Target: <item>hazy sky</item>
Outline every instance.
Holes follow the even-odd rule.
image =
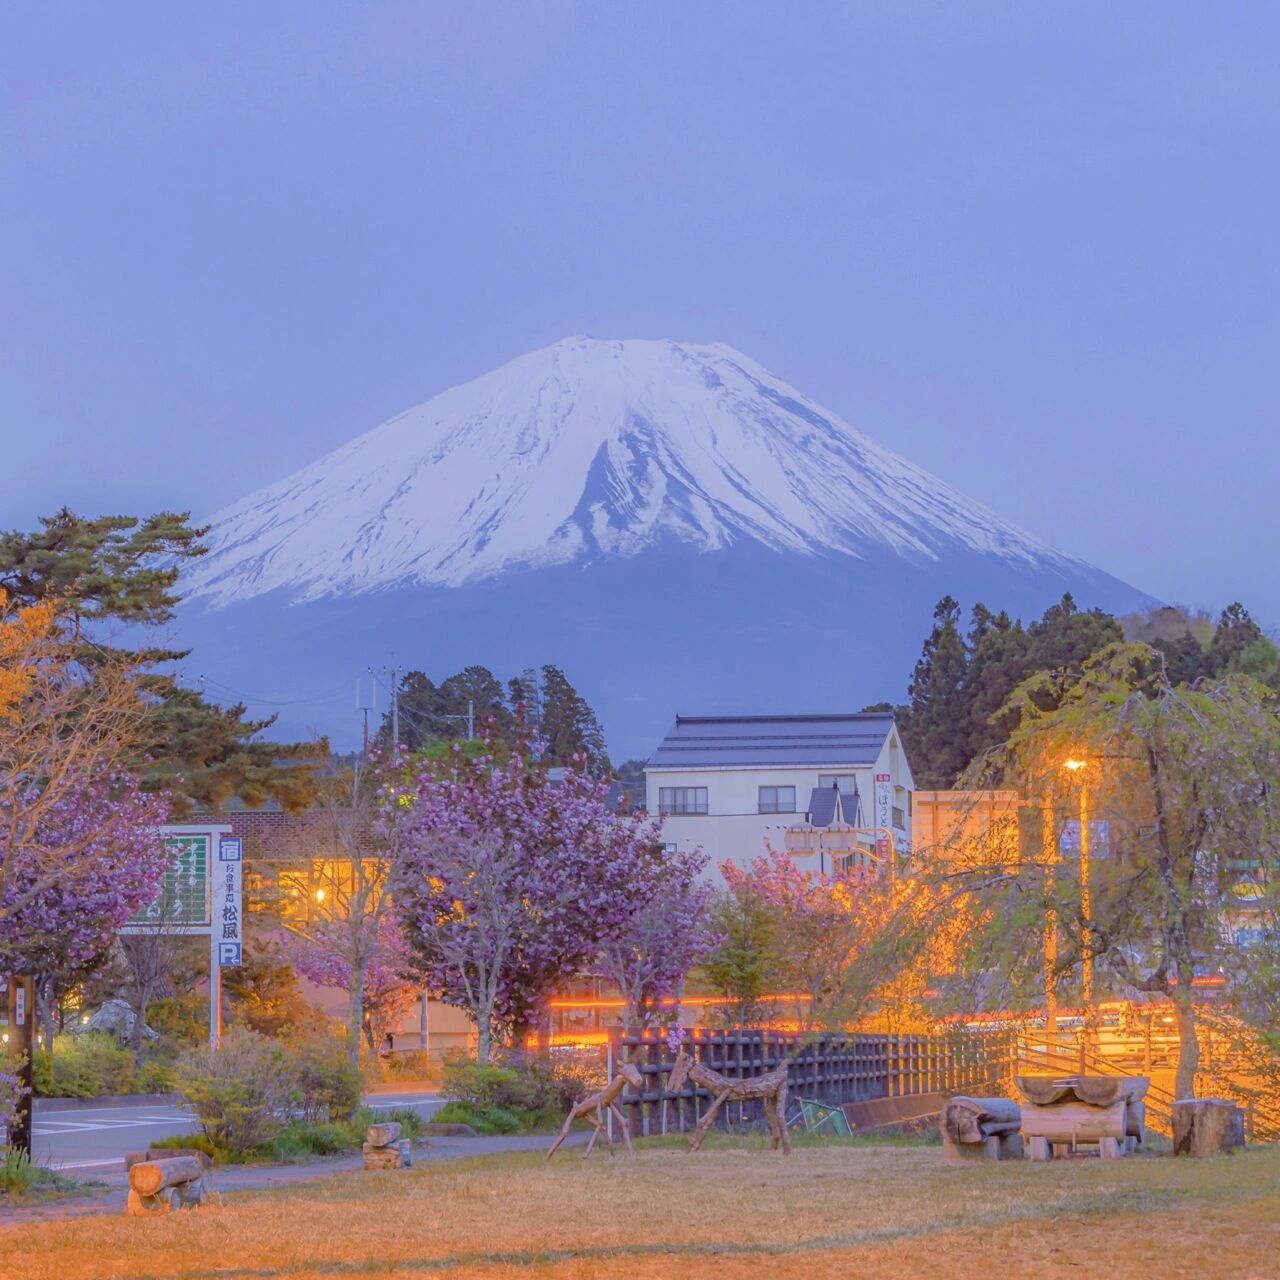
[[[404,2],[165,3],[6,5],[0,39],[0,527],[25,527],[64,502],[88,513],[179,507],[205,514],[438,391],[569,333],[728,341],[863,429],[1054,543],[1162,597],[1215,606],[1239,596],[1267,623],[1280,624],[1280,445],[1280,7],[1272,3],[841,3]]]

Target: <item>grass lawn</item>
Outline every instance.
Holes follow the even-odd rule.
[[[331,1278],[393,1275],[397,1277],[680,1278],[939,1277],[1002,1280],[1006,1277],[1273,1277],[1280,1273],[1280,1149],[1260,1149],[1212,1162],[1163,1158],[946,1166],[937,1148],[824,1144],[799,1146],[790,1159],[771,1154],[757,1140],[721,1140],[693,1158],[669,1145],[643,1145],[635,1160],[595,1158],[586,1167],[572,1150],[548,1169],[536,1155],[501,1156],[382,1174],[353,1174],[226,1198],[220,1206],[158,1219],[95,1218],[0,1228],[0,1276],[40,1280],[105,1280],[109,1277]]]

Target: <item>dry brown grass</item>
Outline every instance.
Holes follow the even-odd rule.
[[[920,1275],[1001,1280],[1007,1277],[1273,1277],[1280,1273],[1280,1151],[1260,1150],[1213,1162],[1160,1159],[945,1167],[937,1149],[802,1147],[788,1160],[736,1143],[690,1157],[669,1148],[642,1150],[634,1161],[564,1161],[548,1169],[528,1155],[422,1167],[409,1173],[337,1175],[325,1181],[229,1197],[220,1208],[144,1221],[115,1217],[15,1226],[0,1230],[0,1277],[48,1280],[207,1276],[311,1280],[393,1274],[398,1277],[528,1277],[532,1280],[660,1277],[898,1277]]]

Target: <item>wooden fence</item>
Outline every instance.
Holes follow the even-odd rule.
[[[836,1104],[912,1095],[963,1092],[991,1086],[1009,1075],[1013,1040],[1003,1033],[987,1032],[950,1035],[847,1035],[810,1037],[758,1029],[722,1030],[696,1029],[686,1035],[686,1049],[707,1066],[732,1080],[763,1074],[789,1060],[789,1096]],[[675,1057],[663,1031],[616,1031],[610,1036],[609,1074],[620,1061],[631,1061],[644,1077],[641,1091],[628,1087],[620,1099],[635,1134],[691,1130],[712,1095],[689,1082],[676,1094],[665,1085]],[[723,1106],[717,1121],[722,1129],[764,1124],[763,1103],[753,1101]]]

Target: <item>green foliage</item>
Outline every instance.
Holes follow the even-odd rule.
[[[0,1155],[0,1192],[11,1195],[19,1195],[29,1192],[41,1183],[41,1170],[32,1164],[26,1153],[13,1149],[5,1149]]]
[[[295,1118],[284,1122],[268,1140],[252,1148],[233,1149],[217,1141],[207,1133],[179,1134],[149,1143],[151,1147],[165,1149],[193,1149],[203,1151],[218,1165],[265,1162],[285,1163],[361,1149],[368,1126],[376,1121],[392,1121],[400,1124],[402,1137],[411,1141],[420,1137],[423,1129],[422,1117],[415,1111],[405,1108],[376,1113],[366,1108],[359,1108],[345,1119],[312,1121]]]
[[[449,1101],[434,1118],[442,1122],[469,1123],[480,1132],[540,1131],[562,1120],[563,1112],[603,1082],[577,1056],[556,1055],[551,1059],[518,1059],[505,1064],[479,1064],[459,1054],[446,1059],[443,1069],[441,1092]],[[464,1107],[474,1118],[455,1119],[451,1108]],[[514,1120],[515,1128],[507,1127]]]
[[[352,1064],[346,1048],[339,1040],[314,1038],[291,1039],[287,1045],[291,1081],[290,1100],[294,1110],[305,1123],[314,1124],[326,1121],[345,1121],[351,1118],[359,1106],[362,1084],[359,1072]]]
[[[0,585],[19,606],[54,598],[61,602],[75,638],[83,640],[81,656],[89,672],[114,653],[94,630],[111,624],[157,628],[171,621],[179,600],[176,589],[183,562],[204,554],[203,529],[191,527],[187,513],[162,512],[145,519],[118,515],[87,520],[64,508],[31,534],[12,532],[0,536]],[[223,708],[150,668],[187,656],[182,651],[147,646],[130,654],[144,672],[139,681],[151,696],[151,709],[135,764],[145,789],[171,791],[178,815],[186,808],[218,808],[233,796],[254,807],[272,798],[292,812],[307,806],[314,792],[314,768],[328,757],[325,743],[281,744],[258,739],[276,719],[247,720],[243,703]]]
[[[775,921],[763,902],[748,893],[733,894],[726,890],[714,897],[711,908],[711,931],[720,941],[706,954],[699,971],[715,992],[735,1001],[734,1020],[749,1025],[762,1015],[761,997],[773,984],[777,969]]]
[[[260,1034],[271,1037],[305,1026],[313,1019],[312,1009],[301,993],[295,966],[286,958],[278,939],[261,937],[254,931],[244,949],[242,965],[226,970],[223,980],[237,1024],[243,1025]]]
[[[481,1108],[466,1100],[454,1100],[448,1102],[434,1114],[433,1121],[444,1124],[467,1124],[482,1135],[503,1135],[521,1133],[524,1129],[521,1117],[505,1109],[496,1107]]]
[[[37,1050],[33,1060],[34,1089],[37,1096],[86,1098],[135,1092],[135,1065],[132,1053],[107,1032],[91,1031],[78,1035],[60,1035],[55,1038],[53,1051]]]
[[[136,1071],[131,1082],[130,1092],[141,1094],[162,1094],[176,1091],[176,1069],[173,1063],[160,1060],[145,1061]]]
[[[1123,637],[1119,622],[1100,610],[1080,611],[1069,594],[1026,627],[1005,613],[994,614],[980,603],[973,607],[970,630],[961,637],[959,603],[949,596],[940,601],[909,686],[910,705],[897,709],[897,719],[917,787],[949,789],[972,762],[1004,741],[1013,726],[1007,707],[1013,690],[1038,671],[1078,674],[1091,656]]]
[[[585,757],[594,773],[608,768],[603,733],[594,712],[558,667],[545,664],[540,671],[529,669],[509,681],[507,695],[493,673],[483,666],[471,665],[437,685],[421,671],[408,671],[399,684],[400,744],[413,754],[439,755],[441,745],[467,738],[469,707],[474,739],[487,738],[511,748],[519,748],[530,735],[545,743],[544,759],[553,764],[568,764],[576,755]],[[379,742],[385,746],[391,743],[392,717],[388,711],[379,730]]]
[[[224,1035],[219,1049],[206,1046],[191,1051],[178,1062],[177,1090],[192,1109],[206,1134],[217,1144],[233,1152],[244,1152],[270,1141],[282,1126],[294,1083],[286,1048],[248,1030],[234,1029]]]
[[[188,994],[159,999],[149,1004],[147,1012],[147,1024],[160,1035],[166,1047],[176,1052],[208,1040],[208,1023],[209,1005],[207,997],[196,994]]]

